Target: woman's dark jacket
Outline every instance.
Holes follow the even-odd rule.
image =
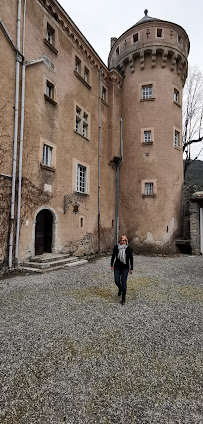
[[[125,252],[126,254],[126,264],[123,264],[118,258],[118,245],[116,245],[113,250],[112,256],[111,259],[111,266],[117,267],[118,268],[127,267],[129,271],[129,264],[130,266],[130,270],[133,270],[133,259],[132,250],[128,245]],[[114,262],[115,260],[115,264]]]

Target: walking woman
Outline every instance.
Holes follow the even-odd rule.
[[[125,301],[127,286],[127,279],[129,270],[130,270],[130,274],[132,274],[133,268],[133,258],[132,251],[128,245],[128,241],[127,237],[124,235],[119,238],[119,244],[114,247],[111,260],[111,268],[114,273],[115,284],[116,284],[119,290],[118,292],[118,296],[122,295],[122,299],[121,304],[124,305]]]

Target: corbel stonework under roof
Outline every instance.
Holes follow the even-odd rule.
[[[110,82],[115,84],[120,88],[122,87],[123,79],[123,78],[117,70],[113,69],[112,68],[109,72],[109,80]]]
[[[107,81],[109,77],[108,74],[108,69],[88,42],[80,31],[76,26],[69,16],[59,7],[61,6],[54,1],[56,0],[38,0],[40,3],[47,11],[60,25],[63,30],[67,32],[68,36],[77,47],[80,52],[86,56],[92,66],[98,69],[102,68],[102,78]]]

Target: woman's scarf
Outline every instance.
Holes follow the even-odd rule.
[[[118,244],[118,258],[120,261],[121,262],[124,264],[126,264],[126,255],[125,253],[127,246],[125,243],[124,245]]]

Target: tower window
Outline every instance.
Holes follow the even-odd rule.
[[[180,131],[176,130],[175,129],[174,136],[174,146],[179,148],[180,146]]]
[[[139,40],[138,37],[138,33],[135,33],[133,36],[133,41],[134,43],[138,41]]]
[[[119,45],[116,50],[116,55],[117,57],[120,53]]]
[[[174,101],[177,103],[179,103],[179,91],[176,89],[174,89]]]
[[[162,38],[163,36],[163,30],[161,28],[157,28],[157,37]]]
[[[152,85],[148,85],[146,86],[142,86],[142,99],[145,99],[152,98],[153,94],[153,87]]]

